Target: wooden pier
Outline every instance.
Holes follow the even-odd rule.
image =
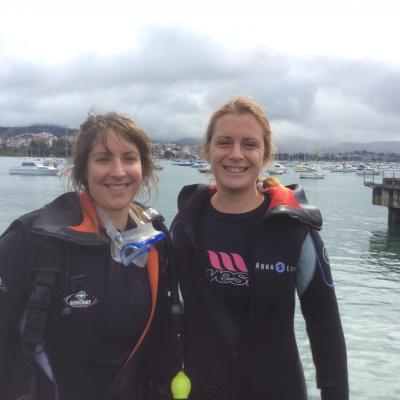
[[[364,175],[364,185],[373,188],[372,199],[372,203],[375,205],[379,205],[388,207],[388,221],[389,225],[400,227],[400,170],[396,170],[384,170],[381,175]]]

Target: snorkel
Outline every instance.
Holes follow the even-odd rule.
[[[165,233],[155,230],[151,222],[145,222],[139,219],[131,209],[129,212],[129,216],[135,224],[135,228],[130,229],[126,231],[120,232],[109,218],[102,212],[98,211],[98,214],[102,222],[111,241],[111,255],[113,259],[126,267],[132,263],[140,267],[144,267],[146,263],[151,246],[165,237]]]

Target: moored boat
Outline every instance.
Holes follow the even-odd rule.
[[[315,169],[312,165],[308,164],[297,164],[293,167],[293,171],[298,172],[310,172],[315,171]]]
[[[36,175],[52,175],[56,176],[59,172],[59,169],[52,166],[43,165],[37,161],[22,161],[21,165],[9,169],[9,174]]]
[[[300,178],[303,179],[323,179],[325,178],[325,174],[320,173],[316,172],[301,172],[300,174]]]
[[[206,166],[205,167],[201,167],[197,169],[199,171],[197,172],[204,173],[211,173],[212,171],[210,167]]]
[[[284,166],[282,164],[278,163],[274,163],[274,164],[267,166],[265,170],[267,172],[271,175],[282,174],[284,174],[286,170]]]
[[[192,166],[193,162],[194,161],[188,161],[176,160],[178,161],[174,161],[173,160],[172,165],[181,166]]]

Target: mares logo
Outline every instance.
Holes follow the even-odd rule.
[[[83,290],[80,291],[74,294],[72,294],[64,298],[64,302],[68,305],[73,308],[87,308],[93,306],[97,303],[97,299],[94,297],[88,298],[88,297],[87,293]]]
[[[206,271],[209,282],[217,282],[223,284],[228,284],[238,286],[249,286],[248,269],[241,255],[234,253],[217,252],[212,250],[207,250],[211,267],[206,269]]]
[[[209,282],[217,282],[223,284],[228,284],[238,286],[249,286],[249,279],[247,273],[237,272],[224,271],[214,270],[210,268],[206,270],[207,275]]]

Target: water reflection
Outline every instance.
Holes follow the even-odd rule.
[[[385,271],[382,271],[382,267],[388,270],[385,272],[390,272],[393,278],[400,279],[400,227],[390,227],[385,230],[375,231],[371,232],[371,235],[369,239],[369,253],[367,253],[368,260],[371,265],[378,265],[381,269],[381,273]]]

